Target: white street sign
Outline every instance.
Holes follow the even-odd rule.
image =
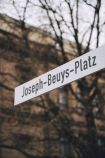
[[[56,88],[60,87],[69,83],[73,81],[81,78],[87,75],[91,74],[104,68],[105,68],[105,46],[102,46],[102,47],[95,49],[97,50],[91,51],[73,60],[66,63],[42,75],[27,82],[15,88],[15,95],[14,104],[17,105],[28,100],[43,94]]]

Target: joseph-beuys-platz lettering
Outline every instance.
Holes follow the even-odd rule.
[[[105,51],[105,46],[104,46],[85,54],[71,61],[66,63],[42,75],[15,88],[15,105],[16,105],[32,98],[38,96],[54,89],[69,83],[73,81],[95,72],[104,68],[105,68],[105,63],[104,58],[105,60],[105,54],[104,49]]]
[[[71,73],[73,70],[76,75],[78,73],[78,69],[80,71],[84,71],[89,68],[95,66],[96,66],[96,56],[91,56],[93,57],[88,56],[87,59],[83,60],[82,59],[75,61],[74,66],[74,70],[73,68],[71,72],[71,69],[69,68],[67,69],[55,74],[56,75],[48,74],[46,82],[46,85],[47,83],[49,87],[52,84],[56,84],[54,83],[59,82],[64,83],[65,79],[69,77],[70,77],[71,74],[69,73]],[[32,93],[38,94],[36,93],[41,90],[41,88],[42,90],[44,86],[43,86],[44,84],[42,80],[40,79],[39,78],[39,82],[32,85],[33,86],[25,87],[23,85],[23,92],[22,97],[29,95]]]

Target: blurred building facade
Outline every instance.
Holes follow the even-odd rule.
[[[77,137],[82,134],[86,134],[87,132],[86,126],[85,111],[84,107],[81,103],[77,101],[75,97],[71,91],[69,93],[66,87],[62,87],[39,97],[33,99],[18,106],[14,107],[14,88],[19,85],[44,73],[62,64],[62,58],[60,50],[58,46],[55,42],[54,38],[51,34],[41,30],[41,29],[30,26],[21,21],[20,22],[4,15],[0,15],[0,93],[1,91],[0,98],[0,150],[1,158],[7,158],[7,153],[8,157],[12,158],[16,157],[20,158],[29,157],[44,157],[48,158],[53,157],[62,157],[62,153],[64,149],[65,139],[63,142],[63,137],[59,135],[65,135],[61,131],[65,130],[69,133],[73,133],[75,137]],[[67,40],[65,40],[65,51],[69,61],[77,56],[74,53],[75,45]],[[96,132],[100,135],[105,135],[104,128],[104,117],[95,118],[96,126],[101,128]],[[105,89],[103,85],[105,76],[103,72],[101,77],[98,81],[100,86],[102,85],[103,94]],[[73,82],[72,85],[75,92],[79,97],[79,90],[76,82]],[[94,111],[95,115],[99,109],[95,105]],[[104,116],[104,108],[99,108],[103,114],[102,116]],[[91,76],[88,76],[88,80],[90,80]],[[61,120],[64,121],[63,126]],[[64,120],[63,120],[62,116],[64,116]],[[65,129],[68,127],[68,130]]]

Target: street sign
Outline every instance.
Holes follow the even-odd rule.
[[[29,81],[15,88],[15,94],[14,105],[17,105],[35,97],[36,97],[52,90],[67,84],[71,83],[71,82],[76,80],[93,73],[102,69],[105,68],[105,46],[101,46],[103,47],[98,48],[83,55],[74,59],[74,60],[68,62],[56,68]]]

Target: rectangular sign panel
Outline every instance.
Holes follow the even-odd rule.
[[[28,100],[43,94],[57,88],[67,84],[73,81],[81,78],[87,75],[91,74],[104,68],[105,68],[105,46],[102,46],[102,47],[95,49],[97,50],[91,51],[77,58],[50,71],[23,84],[15,88],[15,95],[14,104],[17,105]]]

